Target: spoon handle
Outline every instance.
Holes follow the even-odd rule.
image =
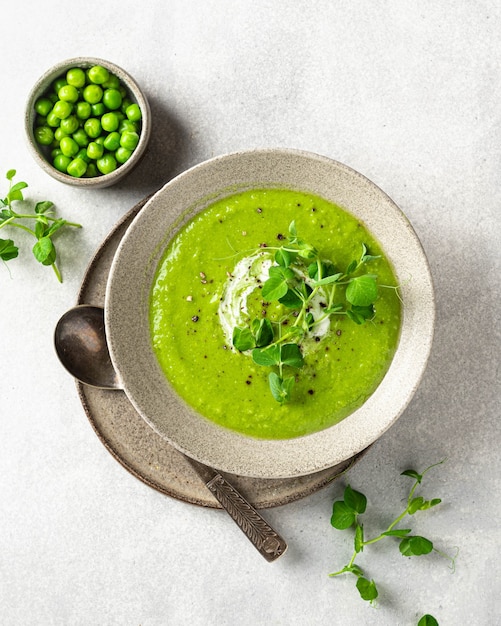
[[[204,481],[207,487],[260,553],[268,562],[276,561],[287,550],[287,544],[281,536],[268,524],[251,504],[218,472],[200,464],[192,459],[188,459],[195,470]]]

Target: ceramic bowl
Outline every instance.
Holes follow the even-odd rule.
[[[106,60],[92,57],[76,57],[58,63],[44,73],[33,86],[29,94],[25,114],[25,132],[29,150],[35,160],[45,172],[62,183],[82,188],[102,188],[111,186],[119,182],[137,165],[144,153],[148,144],[151,132],[151,113],[148,101],[143,91],[133,77],[122,68]],[[35,139],[34,132],[37,116],[34,106],[38,98],[47,93],[54,81],[65,74],[71,68],[77,67],[85,70],[96,65],[103,66],[118,78],[125,89],[130,100],[138,104],[141,110],[142,116],[139,142],[128,160],[121,164],[112,172],[91,177],[84,177],[78,178],[62,172],[54,167],[49,157],[50,148],[40,145]]]
[[[408,405],[422,377],[431,348],[434,324],[434,299],[432,282],[425,253],[409,221],[395,203],[378,187],[362,175],[343,164],[319,155],[297,150],[267,149],[234,153],[211,159],[188,170],[169,182],[151,198],[131,224],[119,246],[113,261],[106,292],[105,322],[112,360],[128,397],[139,413],[153,429],[183,453],[218,469],[240,475],[263,478],[283,478],[310,474],[338,464],[364,450],[381,436],[397,419]],[[336,425],[311,435],[285,440],[263,440],[244,436],[216,425],[188,407],[169,386],[153,352],[148,319],[149,296],[155,271],[168,241],[185,223],[215,200],[245,189],[277,186],[311,192],[337,204],[360,219],[382,246],[393,267],[401,287],[403,306],[400,338],[391,366],[378,388],[360,408]]]

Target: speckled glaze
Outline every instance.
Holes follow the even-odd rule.
[[[263,149],[223,155],[197,165],[169,182],[150,199],[128,229],[115,254],[106,290],[105,309],[106,331],[113,363],[119,374],[126,394],[137,411],[156,432],[185,454],[216,468],[244,476],[267,478],[282,478],[310,474],[341,463],[365,449],[385,432],[401,414],[411,399],[422,377],[432,344],[434,323],[434,302],[432,281],[425,253],[410,223],[395,203],[380,189],[361,174],[334,160],[308,152],[286,149]],[[346,209],[362,221],[382,245],[396,272],[404,305],[400,340],[392,363],[382,383],[362,407],[338,424],[320,432],[290,440],[258,440],[221,428],[193,411],[172,390],[159,366],[151,345],[148,316],[150,289],[157,264],[169,239],[196,213],[217,199],[244,189],[276,186],[306,191],[322,196]]]
[[[38,80],[29,93],[25,114],[25,133],[29,150],[34,159],[43,170],[58,181],[70,185],[82,188],[103,188],[111,186],[124,178],[138,163],[146,150],[151,134],[151,113],[149,104],[145,95],[133,77],[120,67],[104,59],[92,57],[74,57],[60,62],[45,72]],[[47,161],[34,137],[34,120],[35,116],[34,103],[49,87],[54,80],[73,67],[89,68],[95,65],[101,65],[118,77],[127,90],[131,99],[140,106],[142,114],[142,127],[139,142],[132,155],[127,161],[111,173],[101,176],[85,178],[77,178],[61,172],[55,168]]]

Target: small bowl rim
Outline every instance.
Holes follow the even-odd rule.
[[[25,136],[30,153],[41,168],[52,177],[62,183],[82,188],[101,188],[110,186],[122,179],[136,166],[143,157],[151,135],[151,111],[149,103],[144,92],[135,79],[130,73],[115,63],[99,57],[88,56],[80,56],[66,59],[55,64],[41,75],[29,91],[24,120]],[[42,152],[38,147],[34,136],[35,100],[46,91],[50,83],[56,78],[72,67],[88,68],[95,65],[101,65],[116,75],[123,83],[135,102],[140,106],[142,114],[142,123],[140,136],[138,144],[130,158],[110,173],[99,176],[86,178],[76,178],[57,170],[44,156]]]

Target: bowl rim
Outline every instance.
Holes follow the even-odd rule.
[[[105,304],[105,326],[112,361],[120,376],[125,393],[138,412],[157,433],[183,453],[226,472],[260,478],[285,478],[310,474],[335,465],[364,450],[382,435],[401,415],[411,400],[423,376],[433,341],[435,314],[434,290],[428,261],[420,240],[406,216],[388,195],[362,174],[338,161],[309,151],[286,148],[256,148],[213,157],[186,170],[167,183],[152,196],[128,228],[115,253],[106,287]],[[265,166],[277,176],[277,168],[281,167],[281,173],[311,165],[320,172],[338,176],[343,184],[348,181],[362,198],[374,198],[386,212],[373,217],[381,221],[385,228],[396,228],[401,239],[392,244],[396,250],[405,250],[412,256],[416,272],[403,288],[404,305],[400,341],[389,370],[377,389],[361,407],[336,425],[319,432],[288,440],[271,440],[255,439],[223,428],[198,415],[172,392],[151,348],[145,347],[149,333],[147,306],[152,276],[162,252],[172,235],[165,227],[178,228],[192,215],[212,203],[218,194],[228,195],[235,192],[235,179],[224,179],[228,167],[249,167],[253,162],[258,171]],[[177,204],[188,187],[193,202],[181,221]],[[379,240],[399,277],[399,266],[378,233],[368,226],[370,231]],[[141,238],[156,231],[156,240],[151,242],[148,251],[141,249]],[[360,218],[361,211],[331,198],[326,197]],[[248,179],[246,188],[271,186]],[[182,416],[189,421],[184,426],[177,417],[166,421],[165,414]],[[159,384],[171,393],[161,391],[162,397],[151,400],[159,391]],[[146,380],[140,381],[139,368],[147,373]],[[398,379],[398,385],[389,386],[392,378]],[[293,183],[282,187],[301,188]],[[214,183],[215,189],[204,187]],[[173,215],[164,217],[172,209]],[[402,266],[409,271],[409,263]]]
[[[120,66],[110,61],[97,57],[91,57],[79,56],[60,61],[44,72],[30,89],[28,96],[24,121],[25,138],[31,155],[41,168],[52,177],[62,183],[83,188],[101,188],[111,186],[127,175],[138,163],[143,157],[151,135],[151,109],[145,93],[131,74]],[[142,114],[141,131],[138,144],[130,158],[110,173],[99,176],[86,178],[76,178],[57,170],[44,156],[42,152],[38,147],[34,137],[35,101],[41,94],[45,92],[53,80],[72,67],[88,68],[94,65],[102,65],[118,77],[124,84],[132,99],[140,106]]]

